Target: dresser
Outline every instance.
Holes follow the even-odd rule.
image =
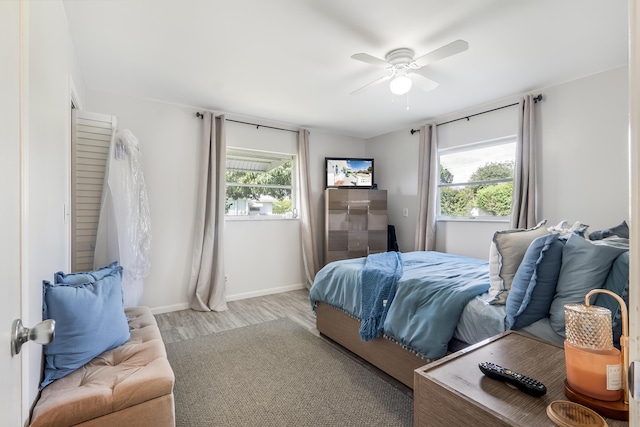
[[[388,226],[387,207],[387,191],[374,189],[325,189],[325,224],[324,263],[345,259],[363,257],[369,254],[378,253],[387,251],[387,230]]]

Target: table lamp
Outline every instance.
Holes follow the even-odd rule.
[[[571,400],[588,407],[607,417],[628,420],[628,381],[627,377],[628,357],[628,325],[626,304],[618,295],[608,290],[597,289],[588,293],[585,298],[585,304],[567,304],[563,307],[565,311],[566,339],[564,343],[567,375],[565,383],[565,394]],[[621,351],[614,347],[611,320],[611,311],[607,308],[589,305],[591,297],[598,293],[604,293],[611,296],[620,304],[622,316],[622,334],[620,340]]]

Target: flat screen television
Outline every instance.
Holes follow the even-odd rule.
[[[372,188],[374,184],[374,158],[349,158],[325,157],[325,170],[326,188]]]

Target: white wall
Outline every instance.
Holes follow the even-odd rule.
[[[72,78],[80,97],[84,92],[84,84],[71,42],[65,13],[61,2],[57,1],[42,2],[24,2],[29,18],[28,145],[25,153],[28,160],[26,180],[27,184],[27,231],[26,242],[29,257],[25,260],[29,290],[27,297],[27,313],[23,313],[23,321],[29,327],[42,320],[42,280],[52,280],[54,271],[68,270],[70,264],[69,247],[69,225],[64,216],[64,206],[69,204],[70,148],[70,82]],[[41,346],[29,345],[24,347],[28,355],[28,368],[25,372],[24,386],[27,391],[27,400],[32,402],[36,398],[41,371]]]
[[[539,219],[547,218],[551,225],[565,219],[572,222],[579,220],[590,225],[592,231],[616,225],[628,217],[628,145],[627,66],[540,90],[545,99],[536,105],[538,116],[539,150],[537,155],[539,191]],[[413,250],[416,220],[418,134],[411,135],[409,128],[367,140],[367,155],[376,157],[376,171],[379,187],[390,190],[390,223],[395,224],[401,251]],[[517,133],[517,107],[511,107],[438,127],[438,137],[441,148],[448,147]],[[508,228],[508,222],[482,222],[470,221],[438,221],[436,250],[487,259],[491,236],[495,230]],[[511,97],[425,122],[441,123],[518,101],[519,96]],[[401,215],[403,207],[409,207],[409,217],[404,219]]]
[[[541,135],[541,151],[538,156],[542,168],[540,172],[540,208],[544,218],[548,218],[552,224],[564,219],[571,221],[580,220],[589,225],[591,231],[607,228],[629,219],[629,197],[628,92],[628,67],[623,67],[543,90],[545,99],[539,107],[539,118],[538,129]]]
[[[367,140],[367,156],[375,156],[377,165],[376,171],[379,187],[389,189],[389,223],[395,225],[400,250],[404,252],[414,250],[417,210],[418,154],[419,133],[411,134],[410,129],[405,129]],[[502,110],[447,124],[438,127],[438,141],[440,149],[512,135],[517,132],[517,107],[511,107]],[[509,223],[490,221],[456,221],[438,221],[436,229],[436,250],[480,258],[488,258],[488,250],[491,237],[495,231],[507,227]],[[515,102],[515,98],[490,103],[434,120],[428,120],[427,123],[441,123]],[[404,207],[408,209],[408,218],[402,215]],[[419,129],[417,124],[413,129]]]
[[[304,278],[300,245],[300,227],[299,220],[293,219],[273,220],[241,218],[228,220],[225,224],[225,266],[228,278],[228,300],[246,298],[304,287]],[[291,132],[227,121],[227,146],[236,147],[296,155],[297,150],[297,132]],[[256,121],[237,118],[241,121],[252,122]]]
[[[154,308],[187,302],[186,294],[190,273],[197,186],[197,145],[200,135],[200,122],[195,116],[195,110],[161,103],[111,95],[88,91],[84,110],[118,116],[118,128],[131,130],[140,142],[143,169],[149,201],[152,238],[151,261],[151,274],[145,280],[145,288],[142,298],[142,304]]]
[[[507,136],[516,135],[518,128],[518,106],[512,106],[484,114],[438,126],[438,138],[439,148],[446,148],[495,139]],[[501,221],[479,220],[465,221],[455,220],[441,221],[437,223],[436,234],[437,238],[436,250],[444,252],[460,254],[480,258],[488,258],[490,242],[495,231],[508,228],[508,221]],[[519,101],[518,96],[509,99],[505,99],[469,109],[462,114],[457,113],[440,118],[435,123],[443,123],[468,115],[512,104]]]
[[[310,174],[312,206],[315,207],[314,214],[314,221],[317,232],[317,248],[321,266],[324,265],[324,232],[325,226],[324,203],[325,177],[325,157],[365,157],[365,144],[363,140],[356,138],[318,132],[312,130],[309,137],[310,151],[309,155],[310,159]],[[378,180],[376,175],[375,179]]]
[[[418,149],[418,133],[410,134],[410,128],[366,140],[366,156],[375,158],[375,178],[379,189],[387,190],[389,224],[395,225],[398,244],[401,252],[413,251],[415,239],[415,226],[417,218]],[[408,208],[408,217],[403,217],[402,213],[404,208]]]
[[[151,273],[146,279],[142,303],[158,312],[187,308],[187,294],[190,275],[197,186],[197,147],[200,142],[200,121],[195,117],[196,108],[89,91],[85,110],[118,116],[119,128],[129,128],[140,141],[143,160],[143,167],[149,199],[153,240],[151,260]],[[228,220],[225,226],[225,269],[228,277],[227,294],[229,300],[256,296],[304,287],[304,278],[300,247],[300,226],[298,220]],[[324,156],[341,155],[364,155],[364,144],[363,140],[326,134],[311,130],[310,139],[311,177],[316,221],[319,225],[318,231],[319,251],[322,240],[322,191],[324,184]],[[245,125],[227,121],[227,144],[231,146],[294,154],[297,150],[297,133]],[[229,115],[228,118],[293,129],[273,123]]]

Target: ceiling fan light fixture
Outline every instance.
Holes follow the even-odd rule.
[[[403,95],[409,92],[412,86],[412,82],[411,78],[405,75],[399,75],[392,79],[390,83],[390,89],[393,94],[398,95]]]

